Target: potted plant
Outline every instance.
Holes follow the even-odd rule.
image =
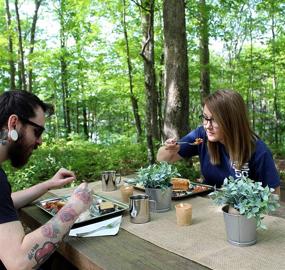
[[[140,185],[144,186],[146,194],[149,195],[150,199],[155,201],[156,203],[155,211],[159,212],[163,212],[167,211],[171,208],[171,204],[172,188],[171,179],[174,177],[180,176],[177,169],[172,165],[165,162],[159,162],[161,163],[151,165],[145,168],[141,168],[138,172],[136,182]]]
[[[223,211],[227,234],[228,241],[232,244],[240,246],[246,246],[255,244],[257,240],[256,231],[257,228],[261,228],[266,229],[266,225],[261,222],[265,215],[279,207],[279,196],[272,193],[275,189],[271,189],[267,186],[263,188],[261,182],[255,182],[245,176],[239,179],[235,179],[232,177],[224,179],[224,183],[221,189],[217,189],[209,195],[217,205],[224,205],[222,209]]]

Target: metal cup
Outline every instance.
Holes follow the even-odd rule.
[[[130,220],[132,223],[143,224],[141,223],[146,223],[150,221],[150,203],[154,203],[155,206],[156,204],[156,202],[152,200],[149,200],[149,196],[147,195],[134,195],[129,197],[130,201],[129,207],[130,219]]]
[[[117,183],[118,185],[121,181],[121,175],[115,171],[106,171],[102,172],[102,191],[113,191],[117,189]]]

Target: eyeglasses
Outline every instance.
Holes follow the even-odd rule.
[[[206,116],[202,114],[200,117],[202,119],[204,127],[205,126],[208,124],[208,121],[213,128],[217,128],[219,127],[218,123],[213,119],[215,118],[209,118]]]
[[[42,134],[45,130],[45,128],[43,126],[39,125],[32,121],[30,121],[30,120],[18,115],[18,116],[20,119],[22,121],[27,124],[31,125],[31,126],[35,127],[34,131],[34,135],[38,138],[40,138]]]

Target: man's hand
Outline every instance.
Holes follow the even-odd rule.
[[[71,196],[70,201],[76,208],[79,206],[81,206],[79,210],[80,212],[81,213],[88,209],[92,203],[93,199],[92,196],[92,192],[89,188],[87,183],[85,182],[83,183],[81,183],[73,192]]]
[[[75,180],[76,178],[75,174],[73,172],[66,169],[64,168],[60,168],[57,173],[49,180],[47,182],[49,189],[60,188],[67,184],[68,184]]]

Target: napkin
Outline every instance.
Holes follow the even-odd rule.
[[[117,217],[111,218],[100,222],[91,224],[77,228],[70,230],[69,235],[70,236],[91,237],[100,236],[115,235],[118,233],[122,219],[122,215]],[[84,234],[85,235],[80,235],[80,234]]]

